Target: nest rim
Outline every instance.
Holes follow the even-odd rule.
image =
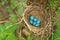
[[[27,25],[29,25],[27,26],[30,31],[38,35],[41,35],[45,29],[45,30],[48,26],[49,25],[49,27],[53,27],[51,26],[51,22],[48,22],[46,25],[46,26],[43,27],[37,28],[29,24],[28,21],[26,21],[27,19],[25,18],[26,17],[26,14],[27,14],[29,9],[33,10],[31,8],[34,8],[35,7],[36,9],[41,11],[41,9],[39,9],[40,7],[39,6],[32,6],[27,8],[28,8],[24,11],[23,16],[25,22],[26,21]],[[30,11],[30,12],[32,12]],[[37,8],[36,7],[37,7]],[[26,12],[27,12],[27,13]],[[26,13],[26,14],[25,14]],[[50,18],[49,18],[50,19]],[[48,29],[49,30],[49,29]]]

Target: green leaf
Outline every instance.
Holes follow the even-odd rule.
[[[57,28],[58,29],[60,29],[60,22],[57,21],[55,25]]]
[[[60,29],[57,29],[55,33],[54,34],[54,39],[60,38]]]
[[[30,36],[28,36],[27,40],[32,40],[34,39]]]
[[[4,26],[7,26],[5,27],[12,25],[16,23],[13,22],[6,22]]]
[[[13,0],[12,2],[12,6],[14,9],[17,5],[17,4],[16,0]]]
[[[17,40],[16,36],[14,34],[10,33],[8,37],[6,37],[6,40]]]
[[[5,29],[4,25],[0,24],[0,33],[4,31]]]
[[[2,1],[1,4],[3,5],[8,1],[6,0],[0,0]]]
[[[11,20],[17,20],[18,19],[17,15],[11,14],[10,17]]]
[[[9,6],[6,7],[6,8],[9,13],[12,14],[12,8]]]

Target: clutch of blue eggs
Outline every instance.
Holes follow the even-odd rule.
[[[41,25],[41,21],[33,16],[30,16],[29,19],[29,23],[34,26],[36,27],[40,27]]]

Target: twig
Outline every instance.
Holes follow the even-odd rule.
[[[53,11],[54,13],[59,6],[60,8],[60,0],[54,8]]]

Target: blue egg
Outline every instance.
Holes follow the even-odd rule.
[[[33,20],[35,18],[32,16],[30,16],[30,19]]]
[[[38,27],[42,24],[39,23],[42,22],[33,16],[30,16],[30,17],[29,21],[31,25]]]
[[[33,24],[35,27],[36,23],[36,22],[34,22]]]
[[[33,22],[34,21],[30,20],[30,23],[33,24]]]
[[[38,20],[37,23],[40,23],[40,20]]]
[[[37,21],[36,17],[35,19],[34,17],[34,21]]]
[[[34,25],[37,27],[41,25],[39,24]]]

